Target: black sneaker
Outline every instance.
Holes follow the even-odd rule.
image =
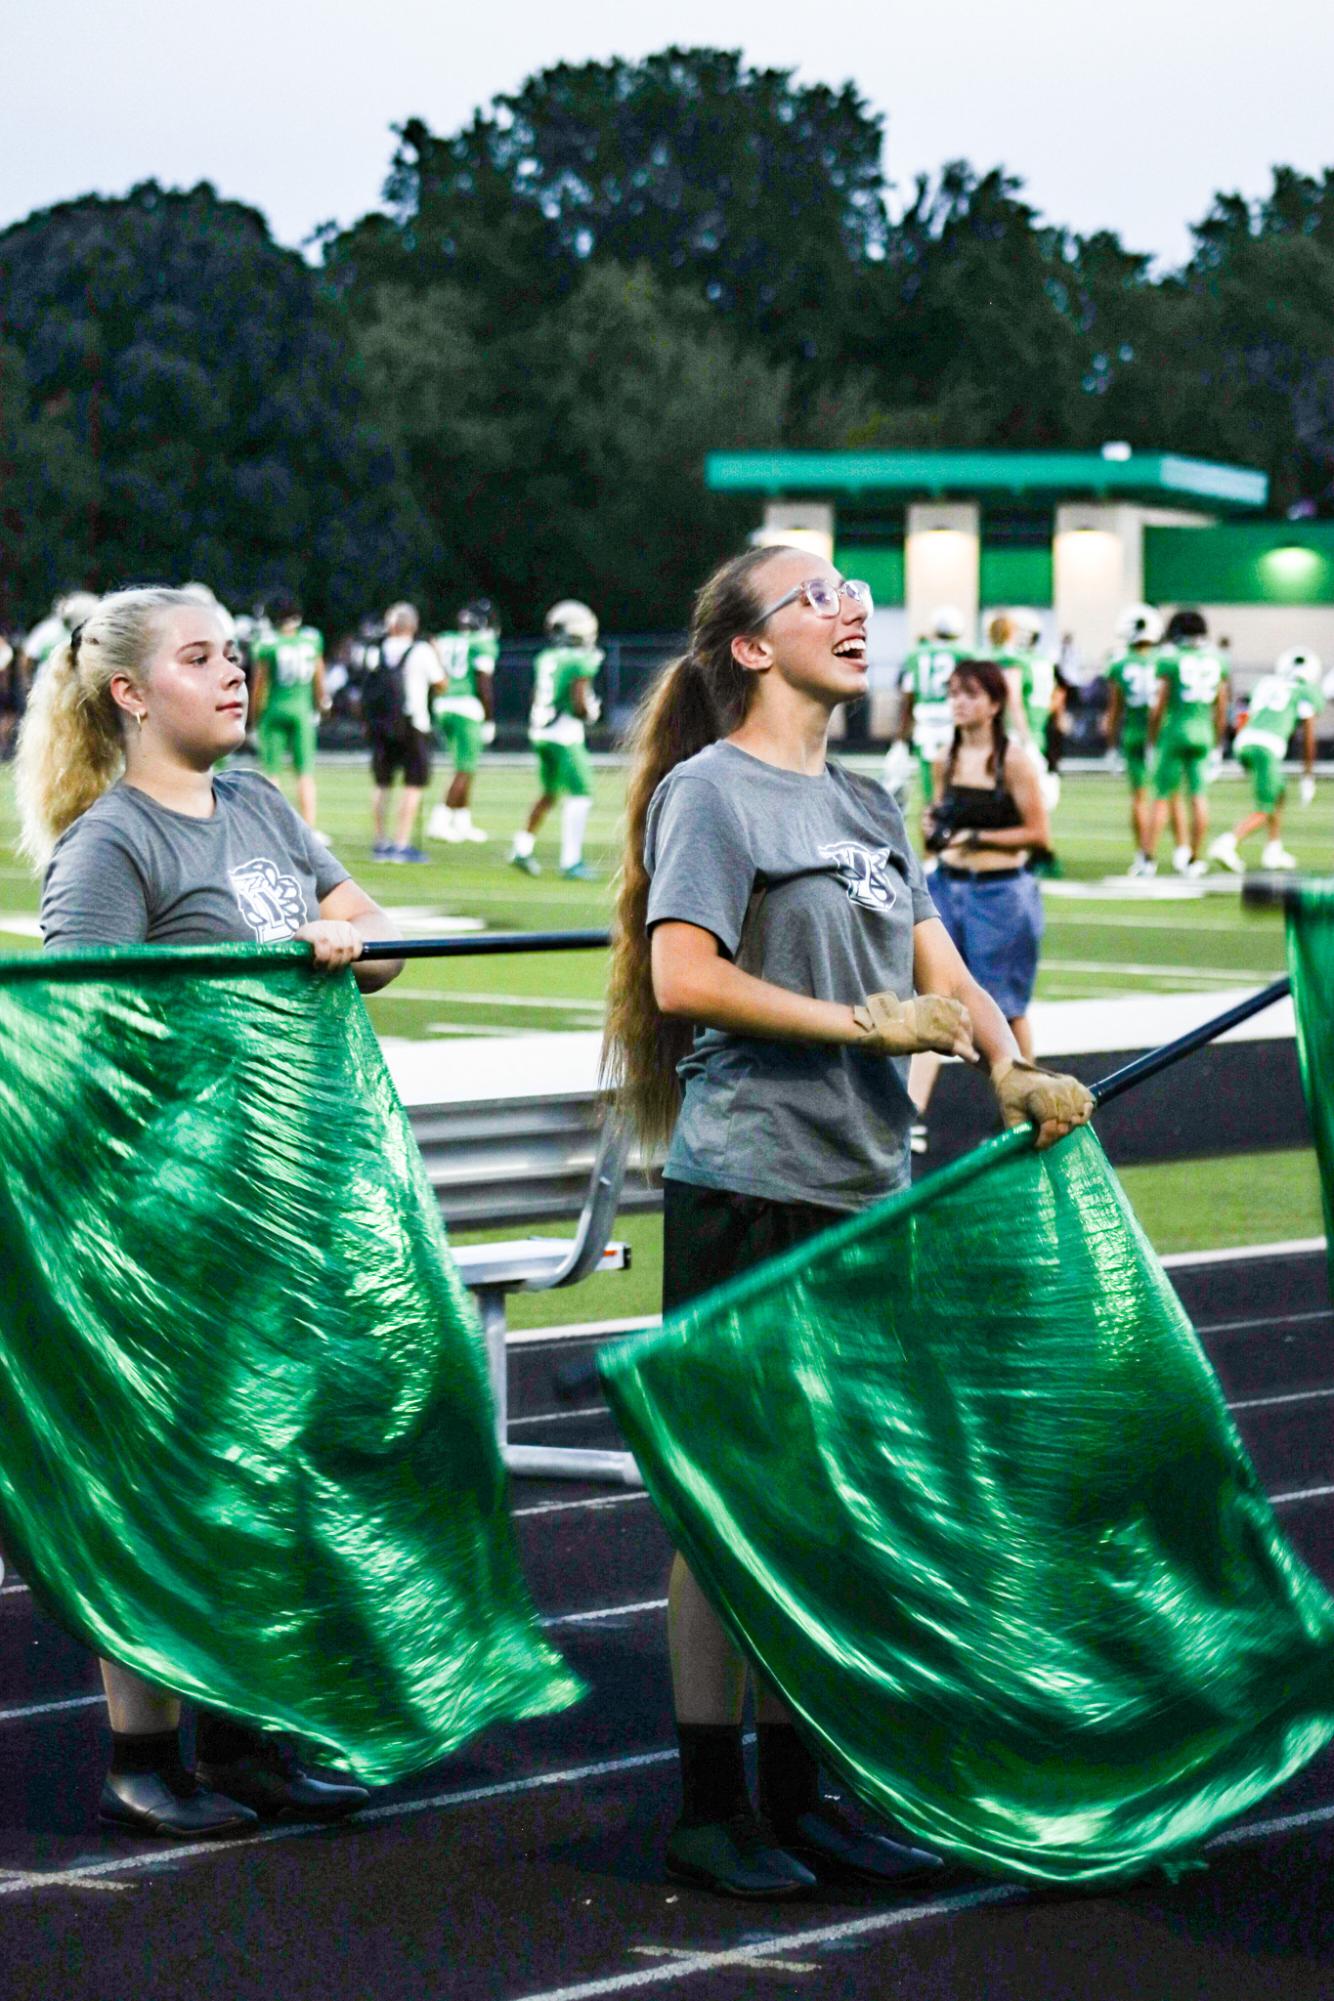
[[[782,1899],[799,1895],[815,1887],[816,1878],[799,1862],[780,1848],[769,1830],[748,1807],[723,1821],[691,1825],[678,1823],[667,1842],[666,1873],[671,1880],[698,1885],[724,1896],[752,1899]]]
[[[281,1737],[266,1736],[252,1752],[227,1762],[198,1761],[197,1770],[201,1782],[248,1808],[265,1820],[285,1814],[300,1820],[327,1821],[340,1820],[364,1807],[371,1797],[368,1789],[349,1779],[327,1779],[308,1772],[299,1762],[294,1747]]]
[[[808,1865],[820,1881],[852,1878],[883,1884],[904,1884],[941,1873],[945,1866],[938,1856],[858,1825],[832,1800],[825,1799],[814,1809],[775,1829],[784,1850]]]

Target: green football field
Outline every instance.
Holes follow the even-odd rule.
[[[1142,894],[1136,884],[1115,880],[1130,857],[1125,787],[1113,776],[1090,772],[1068,777],[1054,832],[1065,874],[1046,895],[1047,931],[1038,998],[1060,1000],[1218,990],[1262,982],[1282,971],[1281,924],[1276,914],[1242,911],[1235,879],[1212,873],[1206,894],[1169,876]],[[600,768],[587,853],[603,879],[589,884],[561,880],[557,867],[557,813],[538,839],[543,874],[530,880],[506,863],[510,835],[523,820],[536,788],[527,759],[496,759],[483,769],[475,791],[474,818],[493,835],[488,846],[429,846],[425,865],[388,865],[371,860],[367,776],[360,760],[325,758],[319,772],[320,823],[352,874],[387,908],[404,912],[405,928],[424,935],[436,919],[463,919],[495,931],[603,927],[609,922],[624,774],[612,764]],[[521,1035],[537,1030],[592,1029],[600,1025],[605,979],[603,954],[579,953],[414,964],[369,1007],[381,1033],[409,1038]],[[15,819],[8,768],[0,784],[0,948],[30,950],[38,887],[12,849]],[[1334,783],[1322,784],[1313,807],[1291,811],[1285,837],[1303,864],[1315,868],[1334,855]],[[1223,777],[1213,789],[1215,826],[1229,825],[1243,809],[1247,791],[1240,779]]]
[[[1054,1001],[1217,991],[1261,983],[1284,970],[1281,921],[1276,913],[1243,911],[1235,879],[1212,873],[1204,889],[1168,877],[1146,890],[1119,878],[1130,857],[1125,787],[1111,775],[1088,771],[1067,779],[1054,827],[1064,875],[1046,890],[1047,934],[1038,995]],[[557,870],[557,815],[538,838],[543,874],[532,880],[506,864],[510,834],[522,822],[536,789],[527,759],[493,759],[478,778],[475,819],[493,835],[488,846],[430,846],[425,865],[388,865],[371,860],[367,776],[360,759],[324,758],[319,771],[321,825],[356,878],[412,932],[425,936],[437,921],[460,920],[491,931],[604,927],[609,923],[624,779],[618,766],[600,765],[587,854],[602,876],[592,884],[562,881]],[[605,984],[605,955],[579,952],[412,964],[390,990],[368,1002],[381,1033],[421,1040],[599,1028]],[[1320,1233],[1319,1179],[1309,1150],[1129,1169],[1123,1178],[1146,1230],[1161,1251],[1196,1249]],[[634,1269],[555,1294],[520,1295],[512,1302],[511,1323],[519,1328],[652,1313],[658,1298],[661,1230],[658,1217],[635,1216],[617,1224],[634,1249]],[[10,769],[0,767],[0,950],[35,950],[36,882],[12,849],[16,826]],[[1334,786],[1323,782],[1313,807],[1290,812],[1286,841],[1308,869],[1334,862]],[[1244,809],[1246,790],[1239,778],[1224,775],[1212,792],[1215,827],[1229,825]]]

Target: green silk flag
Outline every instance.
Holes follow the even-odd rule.
[[[743,1651],[782,1698],[827,1765],[863,1800],[951,1859],[997,1874],[1062,1883],[1113,1881],[1182,1856],[1296,1770],[1334,1737],[1334,1602],[1286,1546],[1187,1317],[1090,1130],[1038,1155],[1026,1127],[1000,1136],[950,1168],[677,1312],[658,1336],[603,1351],[605,1390],[672,1536]]]
[[[1334,1278],[1334,999],[1334,880],[1304,881],[1286,888],[1287,950],[1296,1022],[1297,1042],[1305,1098],[1319,1164],[1332,1282]]]
[[[517,1559],[477,1317],[451,1259],[417,1148],[351,975],[315,974],[306,946],[130,947],[0,961],[0,1540],[56,1617],[90,1646],[179,1694],[263,1726],[296,1732],[374,1784],[433,1763],[490,1722],[547,1714],[576,1700],[580,1687],[539,1631]]]

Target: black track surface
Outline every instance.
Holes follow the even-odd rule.
[[[1208,1868],[1107,1896],[1055,1897],[958,1876],[934,1900],[846,1891],[782,1909],[734,1905],[663,1884],[659,1853],[677,1804],[661,1611],[626,1612],[556,1631],[593,1693],[578,1710],[547,1723],[493,1735],[344,1828],[181,1852],[99,1833],[93,1815],[106,1744],[96,1704],[20,1718],[8,1711],[90,1695],[96,1686],[89,1658],[48,1622],[21,1588],[0,1596],[0,1987],[4,2001],[170,2001],[214,1995],[233,2001],[493,2001],[661,1992],[729,2001],[790,1991],[818,1998],[913,1996],[915,2001],[1177,2001],[1297,2001],[1334,1994],[1334,1911],[1324,1889],[1334,1850],[1334,1755],[1323,1756],[1211,1851]],[[1334,1399],[1308,1395],[1334,1386],[1333,1317],[1321,1256],[1294,1256],[1178,1269],[1174,1276],[1232,1400],[1306,1398],[1236,1413],[1263,1480],[1276,1496],[1334,1484]],[[611,1490],[522,1482],[513,1495],[529,1575],[541,1610],[551,1619],[662,1598],[669,1552],[648,1501]],[[555,1343],[516,1348],[510,1368],[516,1439],[613,1444],[606,1415],[552,1417],[551,1369],[572,1350]],[[1334,1586],[1334,1492],[1281,1505],[1281,1518],[1300,1554]],[[1276,1819],[1319,1815],[1310,1824],[1264,1832]]]

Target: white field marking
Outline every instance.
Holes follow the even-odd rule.
[[[426,1811],[444,1811],[477,1803],[590,1781],[624,1772],[673,1762],[679,1755],[674,1747],[481,1787],[363,1809],[349,1827],[412,1816]],[[239,1843],[198,1842],[35,1875],[27,1872],[21,1882],[8,1883],[0,1876],[0,1897],[33,1887],[45,1888],[84,1884],[88,1879],[156,1871],[199,1856],[215,1857],[241,1846],[250,1849],[270,1843],[329,1831],[327,1823],[296,1823],[264,1829],[241,1838]]]
[[[750,1965],[778,1954],[868,1937],[927,1920],[989,1906],[1023,1903],[1034,1893],[1024,1886],[1005,1884],[882,1913],[843,1924],[770,1936],[724,1953],[699,1952],[659,1968],[640,1970],[523,1996],[520,2001],[597,2001],[602,1997],[677,1980],[726,1965]],[[1334,1821],[1333,1804],[1300,1813],[1242,1825],[1219,1835],[1204,1846],[1206,1856],[1216,1849],[1243,1846]]]
[[[404,1000],[432,1000],[450,1003],[568,1012],[573,1011],[602,1012],[602,1005],[586,996],[572,995],[569,999],[561,998],[523,996],[511,993],[482,993],[466,990],[408,987],[386,996]]]
[[[537,1347],[577,1340],[599,1340],[620,1335],[652,1331],[661,1326],[663,1317],[659,1314],[631,1318],[553,1326],[506,1332],[506,1346],[530,1346]]]
[[[571,1501],[550,1502],[512,1511],[511,1519],[547,1516],[570,1511],[604,1509],[648,1500],[649,1496],[643,1489],[622,1494]]]
[[[46,1886],[47,1878],[39,1872],[31,1872],[0,1869],[0,1885],[11,1885],[16,1888],[42,1888]],[[132,1885],[107,1881],[94,1880],[73,1885],[74,1888],[105,1893],[128,1893],[133,1889]]]
[[[544,1618],[540,1622],[544,1629],[562,1628],[661,1611],[666,1609],[669,1600],[663,1598]]]
[[[1195,1330],[1201,1335],[1233,1331],[1240,1331],[1261,1327],[1277,1327],[1295,1324],[1316,1322],[1334,1317],[1334,1309],[1324,1309],[1286,1315],[1261,1316],[1220,1323],[1203,1324]]]
[[[1200,1251],[1184,1251],[1167,1254],[1160,1260],[1166,1269],[1172,1270],[1195,1266],[1208,1266],[1233,1262],[1262,1260],[1284,1256],[1307,1256],[1325,1252],[1327,1240],[1322,1236],[1293,1240],[1275,1240],[1271,1242],[1232,1246]]]
[[[702,1956],[691,1949],[661,1945],[642,1945],[628,1948],[633,1956],[678,1961]],[[801,1962],[777,1958],[757,1959],[750,1960],[749,1965],[756,1970],[802,1973],[810,1973],[820,1970],[817,1962]],[[705,1955],[717,1964],[727,1965],[730,1955],[724,1954]]]
[[[13,913],[0,913],[0,931],[6,934],[38,939],[42,936],[39,919],[36,915]]]
[[[1180,923],[1180,918],[1166,913],[1160,922],[1155,922],[1149,913],[1141,911],[1132,916],[1057,907],[1050,913],[1049,922],[1056,925],[1065,923],[1087,929],[1132,929],[1153,936],[1170,934],[1173,926]],[[1188,935],[1213,934],[1235,937],[1245,935],[1253,939],[1256,935],[1253,917],[1239,913],[1235,922],[1190,919]]]
[[[606,1404],[599,1404],[536,1414],[519,1418],[509,1417],[508,1430],[524,1427],[591,1417],[607,1417],[609,1413]]]
[[[1304,1392],[1249,1399],[1229,1402],[1227,1408],[1233,1412],[1255,1410],[1295,1405],[1327,1399],[1334,1397],[1334,1388],[1321,1388]]]
[[[432,1035],[461,1037],[472,1036],[488,1038],[522,1038],[531,1033],[527,1028],[506,1027],[493,1023],[482,1025],[470,1025],[457,1022],[434,1021],[426,1024],[424,1034]]]
[[[669,1983],[728,1967],[744,1967],[759,1961],[772,1961],[775,1954],[866,1938],[928,1920],[992,1905],[1017,1903],[1028,1898],[1028,1889],[1011,1885],[997,1885],[982,1890],[961,1893],[919,1905],[909,1905],[861,1919],[785,1934],[773,1934],[726,1952],[697,1951],[664,1965],[627,1972],[524,1995],[518,2001],[596,2001],[602,1997]]]
[[[1123,975],[1136,977],[1147,976],[1235,983],[1239,976],[1237,968],[1207,968],[1163,962],[1108,962],[1048,957],[1044,956],[1042,963],[1044,970],[1072,973]],[[1282,976],[1283,968],[1264,971],[1247,967],[1245,977],[1254,978],[1266,984]]]

